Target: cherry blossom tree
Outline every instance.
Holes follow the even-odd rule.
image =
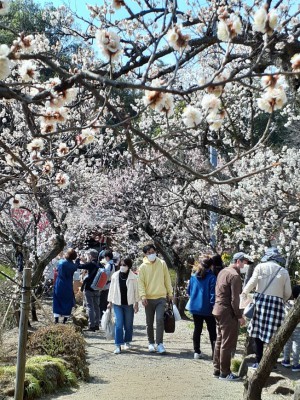
[[[0,222],[1,240],[10,252],[13,245],[22,243],[28,250],[28,259],[34,266],[34,282],[38,280],[46,262],[64,247],[67,227],[69,236],[86,223],[88,215],[99,219],[116,222],[120,232],[132,230],[143,238],[147,235],[156,241],[169,264],[180,266],[186,249],[197,254],[201,244],[208,245],[212,233],[208,224],[208,213],[215,212],[221,216],[214,228],[221,238],[230,225],[230,237],[226,238],[228,246],[245,246],[245,237],[252,241],[252,253],[258,253],[273,238],[290,257],[297,256],[299,239],[297,234],[298,212],[298,150],[294,148],[272,148],[272,136],[297,127],[299,100],[300,47],[299,42],[299,9],[287,2],[258,1],[245,3],[212,1],[204,3],[170,0],[103,1],[99,6],[88,5],[90,16],[87,20],[63,6],[44,10],[44,30],[26,28],[20,33],[7,18],[11,1],[1,0],[0,5],[0,23],[2,32],[8,31],[13,42],[0,43]],[[218,165],[210,163],[211,149],[218,151]],[[41,221],[47,221],[44,230],[39,230]]]

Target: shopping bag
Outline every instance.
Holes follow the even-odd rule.
[[[107,324],[106,326],[105,333],[106,339],[109,340],[114,339],[115,333],[115,324],[113,319],[110,319]]]
[[[174,303],[173,305],[173,312],[175,320],[175,321],[179,321],[181,320],[181,316],[179,311],[176,305]]]
[[[111,311],[112,310],[108,309],[103,313],[103,315],[101,319],[101,328],[104,330],[106,330],[107,325],[109,320],[110,320],[111,316]]]
[[[167,333],[174,333],[175,331],[175,319],[172,304],[172,302],[169,302],[166,309],[164,313],[164,331]]]

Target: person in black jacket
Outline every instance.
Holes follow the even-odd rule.
[[[87,251],[88,257],[88,262],[83,264],[79,264],[81,259],[77,259],[78,268],[83,269],[88,271],[88,273],[84,279],[81,289],[84,293],[89,321],[89,326],[87,330],[93,332],[99,330],[100,320],[100,311],[99,307],[100,301],[100,292],[97,290],[92,290],[91,286],[99,268],[97,262],[98,254],[97,250],[91,249]]]

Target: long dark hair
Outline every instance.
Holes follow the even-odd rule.
[[[211,267],[213,265],[213,261],[209,256],[205,255],[199,259],[199,266],[196,272],[196,275],[202,279],[204,278],[208,271]]]
[[[130,269],[132,268],[132,264],[133,264],[132,260],[128,257],[127,256],[124,260],[123,258],[123,265],[126,266]]]

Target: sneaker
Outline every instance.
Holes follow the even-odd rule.
[[[194,355],[194,359],[202,359],[203,358],[201,353],[196,353],[195,351]]]
[[[121,347],[120,346],[116,346],[116,349],[114,350],[114,354],[120,354],[121,352]]]
[[[232,373],[230,373],[230,374],[226,376],[227,375],[220,374],[219,379],[221,380],[232,381],[232,382],[236,381],[240,381],[241,379],[241,377],[237,376]]]
[[[218,370],[214,370],[213,375],[213,377],[218,378],[219,378],[220,374],[220,371]]]
[[[131,348],[131,347],[130,343],[125,343],[124,348],[124,350],[130,350]]]
[[[166,351],[165,347],[164,347],[163,343],[160,343],[157,347],[157,352],[163,354],[161,353],[165,353]]]
[[[152,353],[156,351],[155,346],[154,344],[149,344],[148,349],[150,353]]]
[[[292,371],[295,372],[300,371],[300,364],[296,365],[298,366],[292,366]]]
[[[283,360],[281,363],[281,365],[287,368],[291,367],[290,361],[288,360]]]

